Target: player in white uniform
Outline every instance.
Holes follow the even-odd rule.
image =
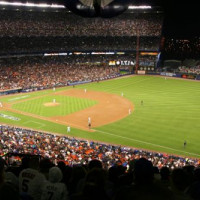
[[[3,105],[1,101],[0,103],[0,107],[3,107]]]
[[[91,117],[88,117],[88,126],[90,130],[91,127]]]
[[[69,125],[67,128],[67,132],[70,132],[71,131],[71,127]]]
[[[60,183],[60,180],[61,182],[63,176],[61,170],[57,167],[51,167],[49,171],[49,180],[45,182],[42,188],[42,191],[41,200],[68,200],[68,193],[66,185],[64,183]]]
[[[131,109],[129,107],[129,116],[131,113]]]
[[[21,171],[19,177],[19,188],[20,194],[24,196],[28,196],[32,197],[33,200],[37,200],[40,199],[41,195],[41,189],[44,182],[46,180],[44,175],[40,173],[37,169],[39,168],[39,161],[35,158],[31,158],[31,160],[29,164],[30,167],[31,165],[31,168],[28,168]]]
[[[56,101],[56,99],[53,99],[53,103],[57,102]]]
[[[88,123],[91,123],[91,117],[88,117]]]
[[[123,98],[124,95],[122,91],[121,95]]]
[[[84,89],[85,93],[87,92],[87,89]]]

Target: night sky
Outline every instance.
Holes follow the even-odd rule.
[[[167,36],[186,37],[200,36],[200,23],[198,15],[199,15],[199,7],[195,1],[195,4],[193,0],[192,0],[187,3],[183,2],[182,3],[178,3],[174,0],[175,1],[169,1],[163,0],[160,4],[163,8],[165,17],[164,24],[164,30],[163,34]],[[157,3],[159,3],[158,0]]]

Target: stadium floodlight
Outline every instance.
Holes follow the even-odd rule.
[[[132,10],[133,9],[151,9],[152,7],[147,5],[135,6],[131,5],[133,6],[129,6],[128,9]]]
[[[26,2],[28,3],[14,2],[0,1],[0,5],[16,6],[32,7],[47,8],[65,8],[65,6],[63,5],[54,4],[50,4],[40,3],[41,4],[30,3]]]

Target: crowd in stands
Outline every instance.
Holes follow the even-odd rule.
[[[33,52],[72,51],[113,51],[117,50],[132,51],[136,50],[137,35],[141,37],[140,45],[142,50],[152,50],[157,51],[159,47],[159,39],[161,34],[162,24],[162,15],[153,13],[133,14],[135,13],[125,13],[113,18],[84,18],[71,13],[61,12],[47,12],[13,11],[5,10],[0,12],[0,54],[27,53]]]
[[[32,38],[34,37],[27,38],[25,37],[21,38],[13,37],[11,38],[5,37],[0,40],[0,54],[15,54],[19,53],[52,52],[75,51],[131,51],[129,50],[136,51],[136,37],[104,37],[100,36],[98,37],[94,36],[90,37],[85,36],[77,37],[73,36],[57,37],[48,37],[38,37]]]
[[[142,51],[159,51],[160,42],[160,38],[158,37],[140,37],[140,46],[139,44],[140,48],[138,48]]]
[[[132,13],[125,13],[117,17],[104,19],[100,18],[86,18],[80,17],[74,14],[65,12],[43,12],[10,11],[6,10],[0,12],[0,37],[15,37],[13,36],[22,37],[55,36],[120,36],[135,36],[138,34],[142,36],[160,36],[161,32],[162,24],[162,15],[153,13],[144,13],[140,15]]]
[[[117,36],[113,37],[109,36],[108,37],[98,36],[93,36],[89,37],[85,36],[77,37],[73,36],[57,37],[52,37],[40,37],[32,38],[34,37],[26,38],[27,37],[19,38],[15,37],[9,38],[10,37],[5,37],[0,40],[0,54],[10,54],[40,52],[52,52],[75,51],[136,51],[136,46],[137,38],[134,36],[125,37],[123,36]],[[140,37],[139,49],[142,51],[159,51],[159,38],[153,37]]]
[[[70,56],[57,56],[51,57],[47,56],[45,57],[28,57],[6,58],[1,60],[0,65],[0,90],[5,90],[17,88],[27,89],[34,88],[38,88],[42,89],[55,87],[58,86],[65,86],[75,82],[80,82],[89,81],[87,82],[104,80],[120,76],[120,66],[109,66],[108,59],[106,63],[101,63],[103,57],[96,58],[96,62],[99,59],[98,63],[95,62],[95,55],[94,59],[82,56],[77,56],[77,58],[73,60]],[[83,60],[85,61],[83,64]]]
[[[187,158],[131,148],[74,138],[19,128],[1,125],[0,130],[0,155],[4,156],[4,161],[0,156],[0,194],[1,200],[20,199],[25,200],[48,200],[51,194],[52,199],[68,200],[91,200],[95,199],[116,200],[146,199],[187,200],[191,199],[198,200],[200,197],[199,189],[200,179],[200,164],[198,159]],[[15,153],[15,157],[9,157],[12,161],[12,167],[4,155],[9,152],[22,153],[22,160],[18,159]],[[37,157],[38,154],[43,157]]]
[[[163,51],[164,59],[178,59],[182,60],[187,59],[199,59],[200,51],[200,38],[198,37],[193,37],[195,38],[184,39],[180,39],[166,38],[165,41],[164,49]]]
[[[178,67],[178,71],[182,73],[191,74],[195,74],[199,75],[200,73],[200,65],[198,66],[190,67],[182,66]]]

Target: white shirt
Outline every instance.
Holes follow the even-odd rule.
[[[67,200],[68,198],[68,193],[67,188],[64,183],[52,183],[48,181],[45,181],[44,186],[43,184],[42,191],[41,200]]]
[[[34,169],[29,168],[21,171],[19,177],[19,189],[20,193],[25,193],[29,195],[35,200],[36,200],[40,199],[41,195],[41,189],[43,184],[45,180],[45,176]]]
[[[70,127],[68,125],[67,130],[67,132],[70,132]]]

